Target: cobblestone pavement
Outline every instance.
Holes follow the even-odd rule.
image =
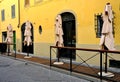
[[[52,70],[48,68],[46,68],[42,66],[31,63],[26,63],[25,61],[21,61],[16,59],[4,56],[0,56],[0,82],[91,82],[89,81],[75,77],[71,75],[66,75],[68,74],[58,72],[54,70]]]

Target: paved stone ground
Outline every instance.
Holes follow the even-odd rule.
[[[91,82],[83,79],[82,79],[69,75],[55,71],[48,68],[46,68],[42,66],[30,63],[27,64],[25,61],[16,60],[13,58],[8,57],[4,56],[0,56],[0,82]]]

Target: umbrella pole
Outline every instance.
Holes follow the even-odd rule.
[[[27,46],[27,56],[23,57],[26,58],[31,58],[31,56],[29,56],[29,46]]]
[[[105,73],[107,73],[107,51],[105,54]]]
[[[10,52],[10,45],[8,44],[7,43],[8,47],[8,57],[10,54],[9,55]]]
[[[59,61],[61,60],[59,59],[60,57],[60,50],[61,49],[57,48],[57,61],[52,64],[60,65],[64,63]]]
[[[61,61],[59,59],[59,48],[57,48],[57,59],[58,61],[57,62]]]
[[[105,73],[107,73],[107,52],[105,52]],[[104,50],[108,50],[108,49],[105,45],[104,43],[103,46]]]
[[[29,46],[27,46],[27,56],[29,56]]]
[[[110,72],[108,72],[107,67],[107,58],[108,60],[107,56],[107,52],[105,52],[105,70],[106,71],[102,72],[102,76],[109,77],[114,77],[114,74]],[[104,45],[103,44],[104,50],[108,50],[106,46]],[[98,75],[100,75],[100,72],[98,72]]]

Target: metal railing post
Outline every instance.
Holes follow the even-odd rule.
[[[105,52],[105,73],[107,73],[107,52]]]
[[[14,44],[15,46],[15,59],[16,57],[16,43]]]
[[[72,54],[70,56],[70,72],[72,72]],[[72,53],[72,49],[71,48],[71,53]]]
[[[51,45],[50,47],[50,67],[51,65]]]
[[[100,79],[102,82],[102,52],[100,52]]]

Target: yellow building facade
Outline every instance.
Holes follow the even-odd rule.
[[[79,48],[99,49],[99,43],[100,39],[96,34],[96,20],[97,22],[96,16],[101,14],[104,10],[105,5],[107,2],[111,2],[112,8],[114,12],[114,30],[115,46],[118,51],[120,48],[120,36],[119,38],[120,32],[120,27],[119,29],[120,23],[120,0],[86,0],[88,1],[82,0],[33,0],[2,0],[0,4],[0,9],[1,13],[0,18],[1,18],[0,23],[0,41],[3,42],[4,40],[4,33],[6,32],[6,28],[8,24],[12,24],[14,32],[14,37],[17,51],[21,52],[21,53],[25,52],[26,54],[26,48],[23,43],[24,39],[24,36],[25,22],[29,20],[31,22],[32,28],[32,39],[33,43],[31,47],[30,48],[30,53],[31,53],[35,56],[40,56],[49,58],[50,50],[49,50],[51,45],[55,45],[55,21],[56,17],[60,14],[62,18],[62,25],[64,33],[64,44],[67,46],[71,46]],[[83,52],[79,51],[73,51],[73,53],[82,55],[80,56],[86,59],[96,53]],[[99,60],[99,54],[94,60],[90,60],[89,63],[94,64],[98,64]],[[14,4],[15,6],[15,17],[11,19],[11,9]],[[77,55],[76,55],[72,58],[76,61],[80,61]],[[5,10],[4,15],[5,19],[3,18],[5,20],[2,20],[2,10]],[[65,58],[69,56],[69,50],[66,57],[65,54],[63,49],[63,57],[65,57]],[[118,55],[112,55],[112,57],[119,58],[120,56]]]

